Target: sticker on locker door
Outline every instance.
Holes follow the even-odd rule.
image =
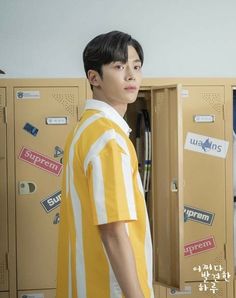
[[[192,287],[190,286],[185,286],[183,290],[179,291],[175,289],[169,289],[169,294],[174,296],[179,295],[191,295],[192,293]]]
[[[185,89],[182,89],[181,92],[181,96],[184,97],[189,97],[189,90]]]
[[[215,213],[193,207],[192,207],[185,205],[184,208],[184,216],[185,222],[189,220],[197,222],[208,225],[212,225],[214,219]]]
[[[191,256],[214,249],[216,246],[214,236],[209,236],[209,237],[192,242],[184,245],[184,256]]]
[[[35,127],[31,124],[27,122],[24,126],[23,129],[29,133],[34,136],[37,136],[37,134],[39,130],[39,129]]]
[[[64,152],[63,149],[58,146],[55,146],[54,151],[54,157],[59,157],[63,156]]]
[[[48,172],[57,176],[59,176],[62,170],[63,165],[60,163],[42,154],[32,150],[23,146],[20,153],[18,158],[21,160],[26,162],[36,167]]]
[[[40,99],[40,91],[17,91],[16,94],[16,98],[20,100],[29,99]]]
[[[229,142],[219,139],[208,136],[188,132],[186,138],[184,149],[201,153],[222,158],[226,158]]]
[[[40,202],[43,207],[48,214],[50,212],[59,206],[61,202],[61,191],[58,191],[56,192],[44,199]]]
[[[54,225],[59,224],[60,220],[60,214],[58,213],[56,213],[55,217],[54,215],[53,223]]]
[[[23,294],[22,293],[21,298],[44,298],[44,294],[42,293],[38,294],[40,293],[34,294],[29,293],[31,294],[26,293],[28,294]]]

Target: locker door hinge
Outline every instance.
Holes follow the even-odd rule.
[[[76,106],[76,111],[77,121],[79,121],[79,108],[80,107]]]
[[[222,111],[223,115],[222,116],[224,121],[225,117],[225,105],[222,106]]]
[[[226,261],[226,244],[224,244],[224,258]]]
[[[4,123],[7,123],[7,108],[5,105],[3,108],[3,111]]]
[[[6,261],[5,259],[6,265],[6,270],[9,270],[9,254],[7,251],[5,255]]]

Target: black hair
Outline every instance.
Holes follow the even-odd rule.
[[[103,34],[97,36],[88,43],[84,50],[83,54],[83,58],[85,73],[88,78],[88,71],[93,70],[97,71],[102,79],[102,66],[108,64],[112,62],[121,61],[122,63],[126,63],[128,59],[128,46],[133,46],[137,53],[141,62],[141,65],[143,65],[144,56],[142,48],[138,41],[132,38],[131,35],[118,31],[113,31]]]

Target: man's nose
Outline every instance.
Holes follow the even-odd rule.
[[[133,69],[131,67],[127,67],[127,72],[126,76],[127,80],[135,80],[135,77]]]

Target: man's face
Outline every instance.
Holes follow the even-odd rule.
[[[136,100],[142,78],[141,63],[140,59],[136,51],[132,46],[128,46],[128,59],[126,63],[118,62],[113,62],[102,67],[103,76],[99,80],[99,93],[103,95],[105,100],[112,104],[128,104],[133,102]]]

